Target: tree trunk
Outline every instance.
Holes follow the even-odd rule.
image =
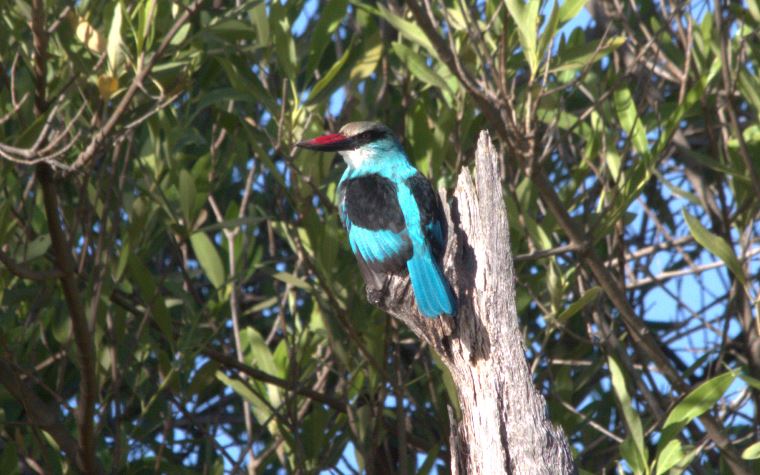
[[[525,356],[515,305],[514,276],[506,212],[498,168],[498,157],[487,132],[481,132],[476,150],[475,185],[471,174],[467,169],[461,171],[451,204],[443,203],[448,219],[448,241],[444,261],[447,276],[458,298],[457,317],[426,318],[418,314],[408,277],[388,276],[384,291],[368,295],[371,301],[406,324],[421,340],[426,342],[438,353],[450,372],[456,385],[461,411],[461,420],[456,420],[450,409],[450,437],[451,469],[453,474],[567,474],[576,472],[568,443],[561,429],[554,426],[548,419],[544,400],[534,387]]]

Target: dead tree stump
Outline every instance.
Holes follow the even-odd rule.
[[[442,197],[448,221],[448,241],[444,261],[445,273],[457,296],[458,312],[455,318],[443,317],[428,319],[418,314],[408,277],[388,276],[383,291],[369,296],[375,304],[406,324],[421,340],[426,342],[438,353],[450,372],[457,389],[462,417],[458,422],[450,409],[450,445],[452,473],[464,475],[481,474],[568,474],[576,472],[567,440],[563,432],[548,420],[545,401],[534,387],[526,359],[515,306],[514,271],[509,239],[509,231],[498,166],[498,155],[491,142],[489,134],[485,131],[480,134],[476,150],[475,177],[466,169],[461,172],[451,202]]]

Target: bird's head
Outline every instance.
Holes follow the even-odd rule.
[[[313,139],[300,142],[295,145],[299,147],[320,151],[340,153],[348,165],[353,168],[358,168],[369,160],[376,160],[397,155],[393,152],[402,151],[392,131],[381,122],[353,122],[345,124],[338,133],[326,134]]]

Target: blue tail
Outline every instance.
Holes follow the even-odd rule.
[[[406,262],[419,311],[426,317],[433,318],[441,314],[455,315],[455,305],[453,296],[449,286],[439,266],[428,249],[415,249],[412,258]]]

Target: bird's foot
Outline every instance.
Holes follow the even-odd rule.
[[[366,294],[368,302],[373,305],[380,307],[382,307],[382,303],[384,299],[385,295],[385,289],[378,289],[367,285],[366,290]]]

